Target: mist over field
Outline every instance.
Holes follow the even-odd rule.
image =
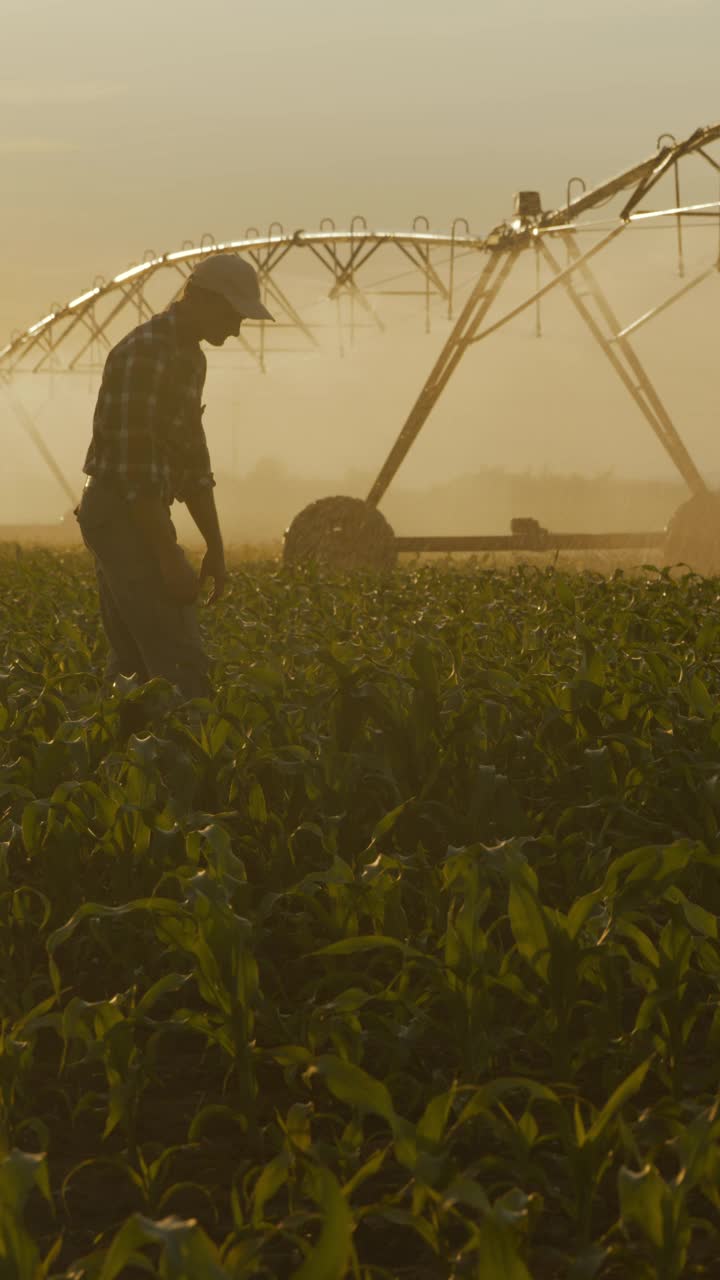
[[[187,7],[128,0],[120,16],[85,0],[9,0],[4,13],[6,47],[14,57],[0,83],[0,147],[4,176],[0,343],[105,276],[211,231],[218,239],[242,236],[249,225],[315,229],[329,215],[340,228],[362,213],[371,227],[410,228],[417,213],[442,233],[461,215],[477,235],[512,215],[513,192],[537,188],[545,209],[563,206],[571,174],[592,186],[653,152],[664,129],[681,138],[718,116],[716,53],[720,24],[716,0],[678,0],[579,7],[566,1],[433,5],[369,1],[361,10],[317,0],[308,9],[285,3],[255,11],[249,25],[229,0],[208,0],[201,20]],[[554,295],[542,306],[540,341],[531,311],[465,358],[382,503],[398,531],[505,530],[511,514],[528,513],[555,527],[622,528],[656,523],[678,478],[675,469],[565,300]],[[423,333],[422,298],[400,302],[388,310],[387,333],[362,328],[340,359],[326,281],[311,283],[304,263],[286,284],[303,292],[323,336],[321,353],[269,356],[266,378],[236,352],[211,358],[205,419],[227,533],[251,536],[280,527],[305,500],[338,490],[362,494],[394,440],[449,329],[437,306],[431,335]],[[637,346],[690,453],[711,484],[717,480],[720,379],[715,378],[717,279],[713,279],[637,335]],[[75,494],[80,487],[99,372],[72,378],[15,378],[11,391],[30,411]],[[639,231],[597,268],[623,324],[635,318],[679,284],[673,226]],[[21,429],[0,385],[0,424],[6,449],[0,484],[0,524],[57,522],[71,503]],[[717,225],[706,231],[687,223],[684,279],[717,256]],[[698,159],[683,180],[682,200],[694,200],[714,174]],[[534,285],[531,253],[501,303],[508,307]],[[629,499],[625,481],[649,485],[654,497]],[[478,260],[462,263],[460,290],[469,288]],[[672,205],[675,194],[670,175],[657,195]]]
[[[505,533],[513,516],[533,516],[552,530],[597,532],[662,528],[687,491],[674,465],[596,343],[559,290],[544,299],[538,317],[533,307],[466,353],[383,499],[382,509],[399,534]],[[368,322],[337,331],[335,304],[329,300],[326,276],[289,267],[282,285],[316,329],[318,349],[298,338],[290,355],[286,328],[267,333],[267,374],[232,340],[221,352],[208,348],[205,427],[216,476],[218,505],[228,540],[277,537],[305,503],[334,492],[365,497],[451,329],[445,306],[433,299],[431,333],[425,333],[423,296],[373,299],[384,328]],[[27,410],[75,496],[79,493],[101,368],[80,374],[19,375],[0,394],[0,421],[11,459],[0,475],[0,525],[57,524],[73,504],[23,428],[22,413]],[[713,277],[638,332],[634,344],[685,443],[709,483],[717,483],[720,380],[715,375],[717,282]],[[624,324],[644,313],[680,286],[671,227],[665,235],[632,232],[598,262],[597,275]],[[533,290],[535,282],[533,256],[527,253],[496,305],[500,316]],[[715,229],[699,228],[686,233],[685,278],[706,265],[715,245]],[[459,260],[457,310],[478,274],[481,258],[476,254]],[[391,259],[378,266],[377,277],[398,265]],[[189,523],[179,510],[177,523],[186,537]],[[249,342],[257,346],[259,332],[247,329]],[[135,323],[131,314],[115,337]],[[166,304],[167,281],[156,304]]]
[[[591,476],[534,472],[517,473],[497,468],[488,468],[419,489],[394,485],[380,506],[396,533],[446,535],[509,533],[512,517],[532,516],[546,527],[559,532],[584,532],[663,530],[672,512],[687,494],[681,481],[651,482],[619,478],[611,474]],[[365,498],[374,476],[357,470],[338,477],[300,476],[269,459],[242,477],[218,476],[218,506],[229,543],[277,539],[296,513],[314,499],[338,492]],[[188,542],[197,536],[183,510],[175,521]]]

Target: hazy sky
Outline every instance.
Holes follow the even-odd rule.
[[[371,227],[406,229],[420,213],[439,231],[461,215],[480,233],[511,214],[514,190],[537,187],[547,208],[562,204],[572,174],[594,184],[651,154],[665,130],[679,137],[719,119],[720,0],[357,0],[202,0],[122,0],[0,0],[0,158],[3,178],[0,211],[0,343],[88,287],[153,251],[159,254],[210,232],[223,241],[278,220],[288,229],[313,228],[330,215],[340,228],[361,212]],[[402,476],[418,483],[485,464],[604,469],[675,473],[627,398],[598,367],[598,358],[558,309],[546,343],[527,346],[532,317],[498,344],[490,361],[477,360],[475,382],[466,370],[409,458]],[[327,470],[379,464],[426,372],[442,333],[429,340],[387,337],[388,355],[374,353],[367,367],[298,365],[263,380],[252,374],[208,388],[208,419],[221,460],[231,433],[239,429],[238,466],[252,466],[266,451],[301,469],[323,460]],[[675,344],[661,382],[701,463],[720,474],[717,428],[720,394],[715,378],[716,281],[694,300],[702,340],[696,342],[679,311],[676,330],[657,328],[661,341]],[[68,473],[79,481],[96,386],[89,378],[82,403],[66,388],[42,410],[42,424]],[[6,409],[0,411],[0,427],[13,434],[13,465],[0,484],[5,519],[23,518],[40,464]],[[641,278],[645,253],[651,285],[658,240],[647,236],[629,265]],[[467,453],[446,447],[443,432],[454,428]],[[622,289],[628,272],[622,263],[610,283]]]
[[[72,297],[98,274],[112,275],[151,248],[160,252],[211,231],[221,240],[277,218],[289,228],[316,226],[325,214],[342,223],[359,211],[374,225],[406,227],[416,213],[425,213],[439,230],[460,214],[482,231],[509,212],[514,189],[538,186],[548,206],[560,201],[570,174],[597,181],[652,151],[661,130],[682,135],[719,117],[720,0],[441,0],[256,0],[122,0],[0,0],[0,153],[3,169],[0,252],[0,337],[44,314],[49,304]]]

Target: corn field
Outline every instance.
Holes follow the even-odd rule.
[[[1,1280],[151,1276],[211,1280],[667,1280],[717,1276],[720,1265],[720,618],[717,581],[656,571],[569,574],[554,567],[452,572],[427,564],[374,578],[246,564],[233,569],[227,600],[205,615],[219,693],[211,702],[188,704],[165,682],[102,688],[103,651],[91,567],[83,555],[34,552],[0,559],[3,660],[0,670],[0,1271]]]

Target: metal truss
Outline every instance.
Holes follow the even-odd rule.
[[[680,166],[691,157],[699,158],[710,169],[720,174],[720,163],[708,149],[720,139],[720,124],[697,130],[682,143],[665,134],[658,141],[658,149],[652,156],[590,191],[582,180],[570,179],[565,206],[543,213],[536,192],[518,193],[516,218],[499,225],[483,242],[489,255],[482,272],[424,384],[366,499],[373,508],[378,505],[466,351],[492,334],[557,288],[561,287],[694,495],[704,494],[708,489],[630,340],[629,336],[720,270],[720,241],[713,262],[636,320],[622,327],[589,262],[623,233],[629,234],[652,219],[668,220],[676,232],[679,276],[685,276],[683,235],[689,223],[716,223],[720,238],[720,200],[682,205]],[[517,260],[525,252],[534,252],[538,266],[544,260],[553,274],[548,282],[536,290],[492,323],[484,324]],[[639,208],[667,174],[673,178],[675,202],[671,207]],[[443,539],[443,548],[495,550],[496,538],[462,539]],[[603,207],[620,196],[626,196],[619,212],[602,223],[583,222],[583,215]],[[511,546],[537,546],[537,531],[522,532]],[[566,247],[567,263],[562,267],[548,245],[552,239]],[[599,238],[583,253],[576,236],[587,229]],[[542,530],[543,546],[560,546],[563,540]],[[419,539],[425,549],[436,549],[437,539]],[[580,180],[583,191],[571,200],[572,185]],[[576,546],[582,545],[582,535],[573,535]],[[627,538],[627,545],[637,545],[630,534]]]
[[[256,266],[263,298],[276,317],[276,324],[246,321],[240,340],[244,349],[265,372],[268,352],[288,349],[283,335],[290,329],[306,348],[318,347],[317,324],[307,313],[303,303],[291,299],[277,269],[288,259],[310,254],[328,272],[329,284],[326,296],[336,302],[336,322],[341,350],[353,343],[358,327],[369,324],[382,331],[385,325],[372,300],[378,297],[418,297],[424,302],[426,331],[430,331],[432,298],[439,298],[452,317],[458,257],[486,249],[483,239],[470,235],[466,219],[456,219],[449,234],[431,233],[425,218],[416,218],[412,231],[402,232],[369,230],[363,217],[355,217],[348,231],[337,230],[330,219],[324,219],[320,231],[286,233],[279,224],[272,224],[264,237],[253,228],[241,239],[218,243],[206,236],[200,246],[190,246],[158,256],[152,255],[107,281],[100,280],[65,305],[54,306],[43,318],[17,334],[0,350],[0,375],[52,372],[84,372],[101,368],[109,349],[129,327],[153,314],[152,292],[166,304],[180,293],[194,265],[205,257],[220,252],[242,253]],[[398,288],[395,272],[388,282],[370,283],[369,263],[382,251],[392,251],[411,267],[409,285],[404,271]]]
[[[278,273],[282,263],[309,254],[329,275],[326,297],[334,302],[340,350],[353,343],[359,326],[383,329],[385,322],[375,303],[379,296],[414,296],[423,302],[426,330],[430,330],[433,299],[454,319],[457,290],[457,264],[461,255],[480,255],[477,278],[367,497],[369,508],[378,505],[466,352],[532,307],[540,337],[540,303],[553,289],[562,291],[694,495],[706,494],[706,485],[633,344],[633,335],[720,270],[720,199],[683,204],[682,186],[689,164],[714,182],[711,194],[717,197],[720,159],[712,150],[720,139],[720,124],[698,129],[682,142],[663,134],[649,157],[591,190],[580,177],[569,179],[564,206],[544,212],[537,192],[518,192],[515,215],[483,236],[472,236],[466,219],[455,219],[448,234],[434,233],[420,216],[409,231],[375,231],[360,217],[353,218],[348,229],[338,230],[330,218],[322,220],[319,230],[287,232],[273,223],[265,236],[250,227],[243,238],[219,243],[206,236],[201,243],[147,259],[94,286],[16,335],[0,351],[0,378],[26,373],[71,372],[100,368],[115,338],[153,312],[153,289],[160,290],[164,305],[181,291],[194,264],[211,253],[232,252],[244,254],[257,269],[263,297],[274,312],[277,324],[251,323],[243,327],[242,346],[264,372],[270,352],[288,349],[289,334],[307,350],[317,345],[319,326]],[[677,254],[677,273],[683,283],[634,320],[623,324],[598,279],[595,260],[618,237],[633,237],[653,224],[670,229]],[[535,290],[496,318],[491,314],[519,259],[529,254],[535,266]],[[718,231],[718,248],[695,276],[686,279],[687,239],[690,230],[710,225]],[[394,277],[374,283],[380,254],[390,252],[410,266],[410,286]],[[517,546],[561,545],[538,527],[519,529]],[[487,550],[498,539],[442,539],[442,543]],[[672,203],[657,198],[672,183]],[[616,535],[634,546],[642,535]],[[582,247],[578,237],[588,233],[591,241]],[[561,263],[552,245],[562,248],[564,259]],[[438,539],[419,539],[427,547]]]

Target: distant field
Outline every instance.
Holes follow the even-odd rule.
[[[77,551],[84,558],[84,550],[77,526],[73,523],[58,522],[54,525],[0,525],[0,554],[13,554],[18,548],[25,550]],[[263,562],[280,558],[282,554],[282,541],[269,539],[264,541],[228,543],[227,556],[230,561],[246,561]],[[196,551],[195,544],[190,542],[191,551]]]
[[[51,524],[26,524],[0,525],[0,547],[9,544],[17,544],[24,546],[59,548],[78,546],[82,542],[75,521],[56,521]]]
[[[648,562],[662,564],[659,548],[656,557],[653,552],[623,551],[573,551],[526,553],[455,553],[451,555],[431,553],[399,555],[399,567],[412,570],[420,566],[433,566],[457,569],[505,570],[524,565],[539,568],[556,567],[573,571],[587,570],[608,575],[618,569],[630,572],[642,572],[642,566]],[[0,555],[15,554],[17,549],[32,550],[77,551],[83,559],[85,554],[76,526],[59,523],[55,525],[0,526]],[[281,562],[283,551],[282,538],[253,541],[228,541],[226,555],[229,564]],[[198,558],[200,544],[188,539],[187,544],[192,557]]]
[[[0,1258],[12,1278],[130,1276],[399,1280],[672,1280],[715,1275],[720,1227],[718,1086],[720,947],[720,627],[717,580],[513,568],[501,573],[410,567],[384,578],[287,571],[272,563],[235,565],[226,602],[205,617],[219,691],[211,703],[188,706],[163,682],[103,693],[99,677],[103,655],[90,562],[85,555],[12,550],[0,558],[0,1013]]]

